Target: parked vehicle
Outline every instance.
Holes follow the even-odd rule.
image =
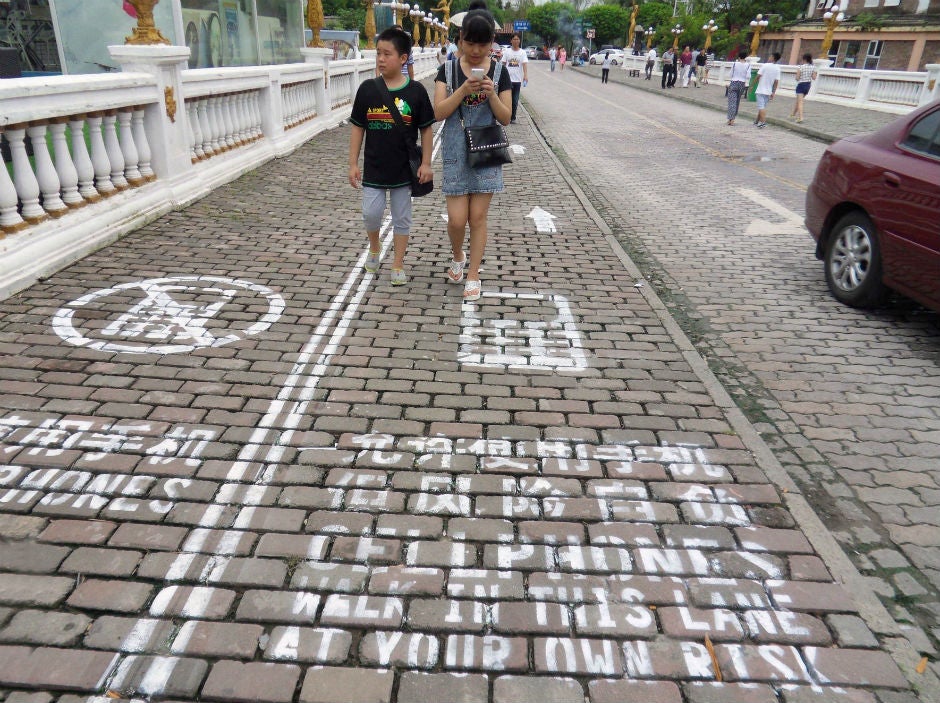
[[[817,243],[816,256],[824,262],[825,277],[830,291],[840,301],[850,306],[863,308],[876,306],[884,300],[888,289],[892,289],[940,312],[940,100],[922,107],[871,134],[849,137],[830,145],[822,156],[806,196],[805,224]]]
[[[530,46],[525,48],[526,53],[528,60],[536,60],[540,52],[540,48],[535,46]]]
[[[602,65],[605,59],[605,54],[610,53],[611,55],[611,65],[615,66],[622,65],[624,58],[624,53],[622,50],[610,48],[612,49],[604,49],[590,56],[589,61],[588,62],[592,65]]]

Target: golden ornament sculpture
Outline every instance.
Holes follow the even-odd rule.
[[[828,57],[831,46],[833,42],[834,31],[844,20],[844,15],[837,7],[834,11],[829,11],[824,14],[824,23],[826,27],[826,31],[820,51],[820,56],[824,58]]]
[[[160,0],[127,0],[135,9],[137,17],[137,24],[132,31],[132,35],[125,38],[125,44],[132,45],[170,44],[171,43],[160,31],[155,24],[153,14],[153,8]]]
[[[375,49],[376,23],[374,9],[374,0],[363,0],[363,4],[366,8],[365,17],[365,25],[364,29],[366,37],[365,49]]]
[[[639,10],[639,6],[634,3],[631,10],[629,30],[629,35],[626,47],[630,48],[634,47],[635,30],[636,26],[636,20]]]
[[[443,20],[445,27],[445,29],[449,27],[450,15],[450,9],[452,0],[441,0],[437,7],[431,8],[433,12],[434,11],[439,11],[443,13]]]
[[[308,0],[306,18],[308,27],[311,29],[312,35],[310,40],[307,45],[308,47],[319,48],[324,48],[324,44],[320,36],[320,32],[324,26],[324,14],[321,0]]]
[[[750,47],[750,56],[757,56],[761,33],[769,24],[768,20],[764,19],[762,14],[758,14],[755,19],[750,22],[750,26],[754,32]]]
[[[164,91],[165,104],[166,108],[166,113],[171,122],[175,123],[177,108],[177,104],[175,100],[174,90],[173,87],[166,87]]]

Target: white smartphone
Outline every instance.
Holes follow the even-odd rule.
[[[471,77],[477,80],[482,80],[485,74],[485,70],[482,68],[471,68]]]

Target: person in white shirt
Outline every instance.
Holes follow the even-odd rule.
[[[605,52],[605,53],[602,65],[602,73],[601,77],[602,83],[608,83],[609,77],[610,68],[612,61],[610,52]]]
[[[771,61],[762,65],[758,72],[758,81],[756,92],[758,115],[755,124],[758,128],[766,127],[766,113],[769,102],[773,99],[779,84],[781,72],[778,62],[782,56],[779,52],[774,52]]]
[[[557,55],[556,49],[553,45],[549,50],[550,68],[552,72],[555,70],[555,66]]]
[[[526,52],[520,48],[521,39],[519,34],[513,34],[511,40],[511,48],[503,52],[502,61],[506,66],[512,83],[512,108],[511,123],[516,122],[517,109],[522,87],[527,86],[527,68],[528,58]]]
[[[746,60],[747,56],[747,52],[742,50],[738,56],[736,61],[732,64],[727,93],[727,116],[728,120],[727,124],[731,126],[734,124],[738,111],[742,95],[746,92],[748,82],[750,78],[750,67]]]
[[[652,73],[655,63],[657,57],[657,53],[655,48],[650,48],[646,56],[646,63],[645,72],[646,80],[651,80]]]

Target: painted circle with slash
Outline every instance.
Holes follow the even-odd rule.
[[[265,286],[248,281],[216,276],[172,276],[125,283],[88,293],[58,310],[53,319],[53,329],[62,339],[71,344],[103,352],[145,354],[174,354],[221,346],[239,341],[268,329],[281,315],[286,307],[283,297]]]

